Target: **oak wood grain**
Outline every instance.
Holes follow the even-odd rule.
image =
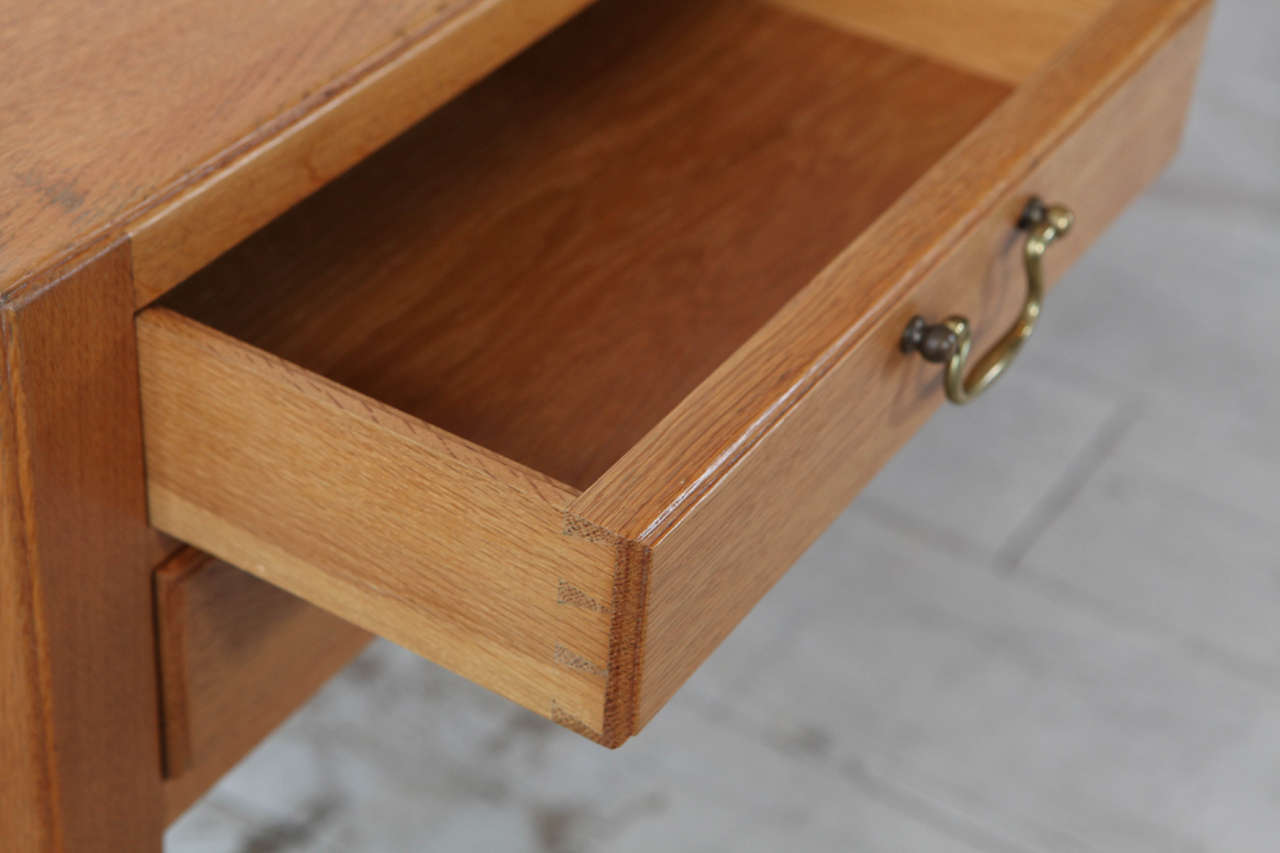
[[[636,85],[642,104],[660,103],[653,116],[636,107],[586,143],[538,111],[526,126],[525,144],[553,161],[567,145],[576,155],[541,186],[578,193],[559,210],[554,192],[510,195],[504,156],[526,168],[518,173],[531,186],[544,162],[519,160],[501,138],[474,132],[469,95],[455,104],[457,114],[423,142],[411,134],[386,153],[385,171],[356,172],[139,318],[152,511],[160,526],[391,637],[611,746],[638,730],[938,401],[937,373],[902,357],[895,347],[908,314],[968,310],[978,321],[979,345],[999,333],[1018,300],[1017,233],[1010,227],[1032,191],[1061,198],[1080,212],[1081,225],[1052,257],[1059,274],[1156,172],[1175,146],[1204,28],[1208,4],[1121,0],[1070,49],[961,138],[950,131],[949,151],[893,199],[881,198],[860,236],[824,244],[823,216],[805,220],[832,261],[789,298],[772,303],[743,345],[716,339],[715,323],[677,334],[644,300],[659,296],[698,317],[698,300],[681,301],[734,258],[704,266],[677,288],[652,289],[673,276],[671,264],[636,279],[652,220],[674,219],[682,227],[656,232],[677,241],[692,231],[703,248],[688,254],[698,260],[732,233],[737,204],[753,195],[699,208],[702,219],[680,219],[681,203],[707,186],[688,177],[725,168],[718,158],[677,171],[688,180],[658,196],[665,202],[577,266],[567,254],[596,252],[596,243],[569,238],[608,233],[610,203],[598,166],[615,159],[661,188],[645,157],[668,156],[667,110],[694,125],[705,115],[741,130],[752,111],[714,108],[714,98],[684,112],[681,95]],[[736,32],[733,42],[712,46],[729,63],[744,44],[771,56],[802,43],[819,65],[826,38],[896,69],[902,56],[844,34],[825,33],[809,42],[812,23],[757,6],[684,6],[681,33],[705,36],[684,49],[706,47],[714,29]],[[478,627],[422,618],[421,601],[466,613],[476,598],[470,589],[430,600],[415,554],[473,563],[501,600],[488,629],[518,631],[526,640],[516,656],[496,662]],[[470,550],[507,555],[508,571],[545,590],[552,576],[539,561],[582,560],[559,604],[577,603],[576,645],[537,646],[529,637],[567,627],[540,621],[546,592],[512,600]],[[626,433],[628,426],[583,406],[543,452],[528,434],[544,409],[596,380],[610,403],[658,425]],[[412,205],[383,187],[412,178],[414,155],[456,135],[462,190],[439,168]],[[609,331],[536,380],[543,352],[503,339],[490,313],[537,337],[546,323],[553,332],[538,342],[554,356],[561,339]],[[586,312],[588,333],[556,313],[584,275],[637,327],[608,326],[607,314]],[[689,345],[712,374],[659,406],[651,396],[669,392],[660,358]],[[415,530],[384,551],[377,583],[398,585],[389,603],[351,555],[378,545],[362,531],[371,525],[405,525]],[[542,66],[499,74],[486,109],[506,115],[532,96]],[[861,151],[860,129],[823,114],[860,152],[857,167],[922,131],[914,109],[892,135]],[[845,71],[869,104],[897,76]],[[576,671],[591,687],[538,688],[553,664]],[[630,7],[603,5],[549,43],[588,33],[599,15],[630,15]],[[460,517],[477,524],[455,543],[418,530]],[[545,505],[490,492],[492,478],[517,490],[551,487]],[[751,286],[732,294],[751,311],[768,285],[733,267]],[[1003,88],[940,68],[939,77],[1003,98]],[[836,220],[849,195],[808,189]],[[548,74],[556,104],[581,67]],[[178,307],[247,341],[226,337],[171,311]],[[740,253],[784,250],[743,239],[727,243]],[[539,289],[546,274],[571,269],[560,290]],[[648,196],[607,171],[624,200]],[[444,406],[454,382],[469,382],[467,398]],[[504,275],[521,285],[496,294],[485,289]],[[432,218],[430,204],[447,198],[451,215]],[[429,447],[464,465],[440,469]],[[369,484],[394,481],[394,503]],[[704,34],[698,16],[727,16]],[[519,530],[498,530],[494,518],[519,520]],[[609,52],[640,63],[646,50]],[[628,334],[648,338],[637,359]],[[474,412],[494,398],[503,401],[484,417]],[[652,137],[635,130],[652,125],[666,132]]]
[[[345,75],[343,85],[327,86],[321,93],[324,100],[299,118],[299,109],[274,121],[270,136],[248,141],[224,165],[214,164],[178,195],[129,225],[135,256],[134,274],[139,306],[146,304],[385,143],[584,6],[587,0],[455,0],[436,4],[434,17],[407,40],[398,40],[373,60]]]
[[[137,317],[150,518],[155,526],[472,679],[548,717],[570,719],[603,739],[610,620],[608,610],[583,607],[577,599],[611,603],[614,555],[612,545],[565,533],[563,508],[576,492],[546,477],[165,309],[150,309]]]
[[[159,525],[612,747],[637,732],[939,399],[934,370],[899,358],[891,346],[906,315],[971,311],[985,344],[1014,309],[1017,261],[1008,223],[1032,190],[1073,203],[1082,223],[1050,260],[1060,272],[1168,159],[1177,138],[1208,13],[1200,0],[1075,0],[1032,22],[999,0],[947,28],[944,4],[919,0],[882,19],[872,1],[784,0],[807,18],[752,4],[605,5],[419,128],[323,202],[273,228],[244,268],[282,282],[277,321],[299,313],[303,326],[265,328],[254,342],[313,371],[160,309],[139,317],[153,515]],[[145,526],[132,312],[337,175],[584,4],[586,0],[229,4],[126,2],[99,7],[22,0],[0,14],[4,87],[0,105],[0,720],[0,840],[18,850],[159,850],[160,828],[312,684],[291,672],[263,701],[263,715],[228,732],[220,724],[261,674],[331,637],[326,614],[274,599],[298,630],[277,635],[282,653],[236,660],[203,618],[251,588],[224,566],[208,595],[171,585],[190,619],[161,626],[173,644],[160,658],[171,685],[171,756],[193,769],[161,787],[149,569],[173,544]],[[253,304],[227,325],[253,338]],[[345,652],[317,655],[315,680]],[[833,21],[894,48],[814,23]]]
[[[768,0],[779,5],[983,75],[1017,85],[1040,70],[1094,22],[1113,0],[1057,0],[1053,2],[1030,3],[1025,0],[898,0]]]
[[[1006,88],[761,4],[728,0],[637,4],[606,0],[416,127],[413,131],[228,254],[168,296],[163,304],[580,489],[589,486],[766,321],[1005,96]]]
[[[165,798],[167,818],[173,820],[361,650],[369,642],[370,634],[257,578],[189,547],[174,556],[155,572],[158,657],[160,662],[166,774]]]
[[[183,0],[85,4],[74,0],[13,0],[0,11],[0,79],[7,81],[0,93],[0,294],[61,258],[123,230],[183,191],[190,193],[136,231],[138,276],[142,297],[168,286],[346,167],[583,5],[587,0],[289,0],[282,2]],[[230,174],[242,172],[241,180],[224,183]]]
[[[977,129],[956,145],[759,330],[689,394],[577,500],[572,510],[624,538],[654,542],[814,385],[981,222],[1007,223],[1023,200],[1010,195],[1034,166],[1043,161],[1174,35],[1211,5],[1207,0],[1119,0],[1064,53],[996,109]],[[1093,225],[1087,225],[1054,253],[1071,259],[1087,245]]]
[[[690,511],[653,548],[639,717],[646,722],[775,581],[942,400],[937,393],[938,368],[898,357],[893,348],[908,318],[918,309],[938,318],[956,311],[984,319],[984,347],[1011,321],[1022,300],[1018,242],[1007,238],[1015,212],[1010,205],[930,274],[901,309],[887,316]],[[1073,198],[1083,216],[1094,217],[1088,230],[1096,234],[1169,159],[1190,88],[1191,53],[1170,54],[1182,68],[1158,62],[1159,74],[1144,74],[1019,187],[1014,199],[1047,189],[1056,198]],[[1091,237],[1084,230],[1071,236],[1077,250],[1050,259],[1059,272]],[[785,491],[798,497],[785,503],[759,500],[764,489]],[[710,612],[716,615],[689,629],[691,616]],[[1005,286],[995,299],[982,294],[995,283]],[[879,385],[900,389],[890,395]]]
[[[1048,255],[1049,274],[1055,279],[1161,171],[1175,152],[1191,95],[1209,11],[1203,8],[1038,164],[1022,175],[988,215],[939,261],[922,271],[910,294],[867,331],[674,526],[652,541],[636,727],[644,725],[872,476],[919,427],[940,402],[939,368],[916,357],[904,358],[895,348],[908,319],[918,312],[934,319],[960,313],[973,318],[980,332],[976,347],[985,348],[1003,333],[1020,310],[1026,287],[1021,259],[1022,236],[1012,228],[1025,198],[1037,193],[1069,203],[1077,213],[1077,228]]]
[[[168,545],[147,527],[127,245],[120,244],[50,276],[21,299],[0,301],[0,334],[4,370],[0,399],[0,625],[0,848],[31,853],[94,850],[159,852],[163,824],[150,579],[150,568]]]

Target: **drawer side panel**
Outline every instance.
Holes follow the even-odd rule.
[[[574,496],[570,489],[365,397],[165,309],[150,309],[137,317],[149,507],[153,525],[374,633],[383,636],[544,715],[600,735],[603,725],[609,616],[579,603],[611,600],[615,556],[610,546],[565,534],[563,507]]]

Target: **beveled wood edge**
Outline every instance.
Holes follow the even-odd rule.
[[[632,540],[618,536],[567,510],[564,515],[566,534],[610,545],[614,548],[615,558],[608,644],[603,721],[602,731],[596,732],[569,718],[560,719],[553,714],[553,720],[611,749],[617,749],[638,731],[639,689],[642,659],[648,576],[652,562],[652,548]]]
[[[39,264],[0,284],[0,302],[31,289],[90,250],[127,238],[132,241],[135,305],[143,307],[295,203],[315,191],[587,5],[592,0],[472,0],[444,18],[435,18],[417,30],[403,35],[299,103],[266,122],[118,216]]]
[[[1044,70],[1026,83],[933,167],[878,220],[569,507],[569,512],[622,539],[652,546],[848,352],[856,346],[912,287],[995,208],[1010,190],[1156,52],[1166,39],[1198,13],[1208,14],[1213,0],[1119,0]],[[853,278],[876,283],[849,297],[847,283]]]

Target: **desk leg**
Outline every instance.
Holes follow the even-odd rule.
[[[14,853],[157,853],[162,847],[163,820],[150,571],[163,552],[159,538],[147,528],[141,447],[129,247],[123,242],[76,262],[59,275],[27,286],[0,305],[0,744],[0,849]]]

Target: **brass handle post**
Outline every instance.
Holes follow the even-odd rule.
[[[919,315],[910,321],[902,336],[901,347],[904,353],[919,352],[928,362],[945,363],[944,385],[948,399],[955,404],[968,403],[986,391],[1008,368],[1032,333],[1042,309],[1044,293],[1044,256],[1055,241],[1070,232],[1075,215],[1063,205],[1046,205],[1038,198],[1032,198],[1025,207],[1017,225],[1028,233],[1024,248],[1024,260],[1027,282],[1027,296],[1021,313],[1014,325],[971,369],[967,369],[972,346],[972,325],[964,316],[952,316],[937,324],[929,324]]]

